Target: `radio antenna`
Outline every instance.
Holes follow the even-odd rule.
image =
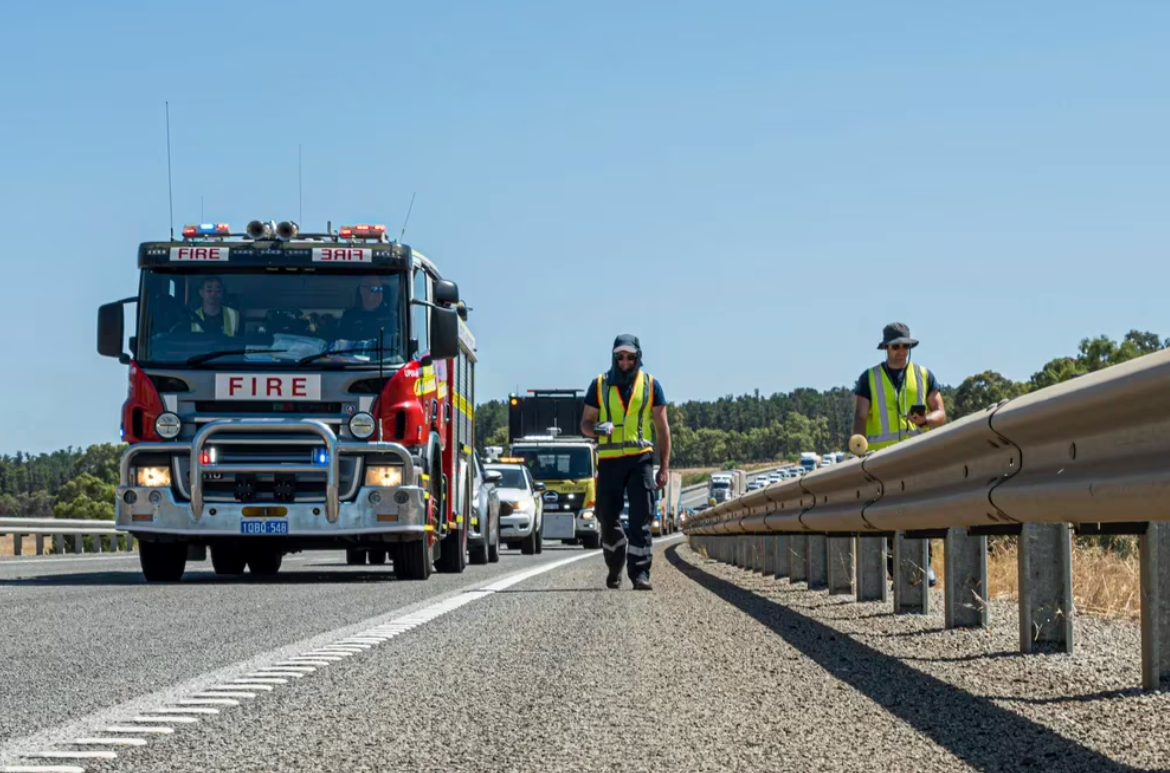
[[[409,220],[410,215],[412,211],[414,200],[415,200],[416,192],[413,192],[408,211],[401,230],[400,236],[398,241],[401,243],[403,237]]]
[[[172,183],[171,160],[170,134],[169,125],[169,101],[166,101],[166,127],[167,149],[168,177],[168,192],[170,227],[170,240],[174,241],[173,212],[173,188]]]
[[[303,192],[302,181],[301,144],[298,144],[298,222],[303,227],[304,222],[303,215]]]

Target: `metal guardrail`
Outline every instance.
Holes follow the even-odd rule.
[[[987,627],[987,534],[1018,535],[1020,649],[1073,651],[1072,534],[1118,533],[1141,534],[1141,607],[1143,686],[1155,690],[1170,674],[1170,350],[1152,354],[988,407],[982,411],[877,452],[766,487],[704,511],[682,526],[692,543],[715,558],[838,593],[856,593],[858,600],[887,600],[886,538],[893,539],[894,613],[928,612],[929,538],[944,539],[946,627]]]
[[[67,553],[68,537],[72,536],[72,553],[85,553],[85,536],[92,536],[92,552],[104,552],[104,538],[108,538],[109,552],[116,552],[120,550],[119,533],[114,529],[114,520],[104,520],[0,517],[0,540],[11,536],[13,543],[13,556],[23,555],[23,537],[29,534],[36,537],[36,555],[45,555],[45,537],[51,537],[50,545],[53,553]],[[129,550],[133,551],[133,539],[128,535],[123,535]]]

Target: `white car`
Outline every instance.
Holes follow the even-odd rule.
[[[539,495],[545,488],[544,484],[534,480],[526,465],[511,463],[485,464],[485,469],[501,472],[501,479],[496,485],[500,502],[500,539],[513,549],[519,548],[524,555],[542,553],[543,504]]]

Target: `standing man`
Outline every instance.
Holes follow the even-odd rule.
[[[910,350],[920,343],[911,337],[908,326],[902,323],[891,323],[884,327],[882,341],[877,348],[886,351],[886,360],[862,373],[855,387],[855,414],[852,433],[866,436],[870,452],[893,445],[944,424],[946,420],[945,406],[934,374],[923,366],[910,363]],[[933,570],[928,567],[929,585],[934,586],[936,579]],[[888,570],[892,572],[892,558],[888,558]]]
[[[213,332],[229,337],[235,336],[239,328],[239,313],[234,309],[223,306],[224,286],[223,280],[216,276],[204,277],[199,290],[202,305],[193,313],[197,320],[192,320],[192,332]]]
[[[581,429],[583,434],[597,439],[599,462],[596,514],[602,530],[602,547],[609,571],[606,584],[611,589],[619,588],[624,563],[636,590],[653,590],[649,577],[652,559],[651,527],[656,493],[668,481],[671,445],[664,392],[660,382],[642,369],[642,353],[637,336],[622,334],[615,339],[610,370],[599,375],[586,389]],[[629,540],[625,534],[620,521],[624,496],[629,500]],[[656,447],[660,457],[660,468],[656,476],[652,470]]]

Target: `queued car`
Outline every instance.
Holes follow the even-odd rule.
[[[546,489],[543,483],[534,480],[526,465],[514,463],[498,463],[485,466],[487,470],[499,472],[501,477],[497,487],[500,504],[500,537],[510,549],[518,549],[525,555],[540,554],[543,549],[542,538],[543,504],[540,493]]]
[[[472,463],[469,469],[471,477],[472,521],[468,539],[469,560],[473,565],[499,562],[501,533],[500,520],[500,502],[498,488],[502,475],[496,470],[486,470],[478,454],[472,454]]]

